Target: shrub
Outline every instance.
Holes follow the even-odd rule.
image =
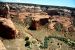
[[[43,49],[48,48],[49,37],[45,37],[44,39],[44,43],[39,47],[41,48],[45,48]]]
[[[32,17],[29,16],[28,15],[24,21],[25,25],[27,26],[31,26],[32,22]]]
[[[29,40],[29,37],[25,37],[25,41]]]
[[[26,46],[30,46],[30,41],[26,41],[26,42],[25,46],[28,47]]]
[[[60,32],[62,30],[63,26],[61,23],[57,22],[54,26],[54,28],[57,29],[55,30]]]

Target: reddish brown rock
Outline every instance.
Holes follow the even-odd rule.
[[[15,38],[15,37],[17,33],[16,31],[17,31],[13,23],[10,19],[2,18],[0,18],[0,36],[4,38],[9,39]]]

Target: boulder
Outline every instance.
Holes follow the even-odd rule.
[[[16,34],[17,34],[17,30],[14,25],[12,21],[10,20],[12,19],[0,18],[0,36],[3,38],[10,39],[15,38]]]

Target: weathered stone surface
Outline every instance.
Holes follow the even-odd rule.
[[[10,39],[15,38],[15,36],[17,33],[17,31],[12,21],[9,19],[4,18],[0,18],[0,36],[4,38]]]

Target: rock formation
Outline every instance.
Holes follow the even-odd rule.
[[[17,31],[13,23],[10,19],[2,18],[0,18],[0,36],[4,38],[9,39],[15,38],[15,37],[17,33]]]

